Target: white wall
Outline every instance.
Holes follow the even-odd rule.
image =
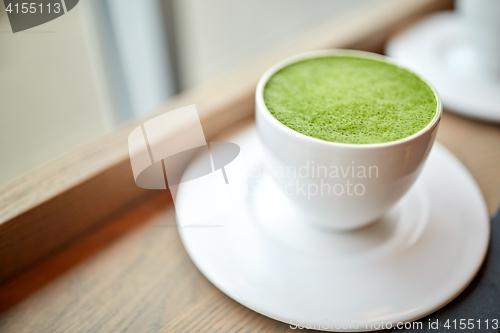
[[[2,2],[0,10],[0,185],[24,174],[102,135],[113,126],[113,117],[102,66],[98,52],[98,42],[93,30],[94,24],[89,0],[84,0],[68,13],[52,21],[24,32],[12,33]]]
[[[175,20],[180,50],[180,73],[183,78],[183,87],[188,88],[205,83],[241,65],[262,53],[272,50],[277,45],[291,40],[298,35],[336,18],[347,11],[365,3],[377,0],[253,0],[174,0]]]

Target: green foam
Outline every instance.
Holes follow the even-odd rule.
[[[391,64],[366,58],[346,56],[328,56],[301,61],[288,66],[275,73],[268,81],[264,89],[264,100],[268,109],[275,118],[288,127],[302,134],[331,142],[365,144],[390,142],[408,137],[426,127],[433,119],[437,111],[437,100],[431,88],[413,73]]]

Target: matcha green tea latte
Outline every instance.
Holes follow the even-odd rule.
[[[385,62],[361,57],[343,56],[327,56],[300,61],[281,69],[269,79],[264,89],[264,101],[271,114],[284,125],[304,135],[332,142],[362,144],[383,143],[402,139],[418,132],[430,124],[437,112],[437,99],[431,88],[416,75],[404,69]]]

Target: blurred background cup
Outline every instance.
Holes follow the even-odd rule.
[[[487,72],[493,72],[494,75],[500,75],[500,0],[457,0],[456,4],[458,11],[464,20],[466,27],[466,31],[467,37],[474,49],[481,66]]]

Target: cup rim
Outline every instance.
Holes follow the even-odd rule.
[[[262,114],[265,119],[277,129],[287,134],[302,140],[306,140],[312,143],[321,144],[337,147],[361,148],[373,148],[394,146],[414,140],[435,128],[439,122],[441,118],[443,110],[442,104],[435,88],[425,78],[404,66],[393,59],[386,56],[370,52],[345,49],[327,49],[325,50],[319,50],[302,53],[285,59],[277,63],[268,69],[261,77],[258,82],[256,90],[256,110]],[[362,144],[354,143],[344,143],[328,141],[309,136],[296,131],[288,127],[275,118],[268,109],[264,101],[263,94],[265,86],[270,78],[278,71],[290,65],[303,60],[330,56],[347,56],[370,59],[390,64],[405,70],[413,74],[423,81],[433,92],[436,99],[436,111],[434,116],[427,126],[415,133],[407,137],[392,141],[381,143],[366,143]]]

